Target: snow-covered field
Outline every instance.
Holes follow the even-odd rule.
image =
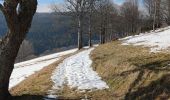
[[[134,36],[130,36],[122,39],[119,39],[123,41],[123,45],[129,45],[131,44],[136,46],[141,45],[146,46],[144,47],[149,47],[151,48],[151,52],[158,52],[163,50],[167,50],[170,46],[170,27],[165,27],[167,28],[162,28],[157,30],[154,32],[152,31],[149,33],[142,34]]]
[[[93,89],[102,89],[109,88],[105,82],[101,80],[101,76],[100,78],[97,73],[94,71],[93,70],[91,66],[92,64],[92,62],[89,56],[89,55],[94,48],[86,50],[85,50],[66,59],[60,64],[54,72],[52,77],[51,77],[53,81],[55,84],[53,88],[54,89],[60,89],[64,86],[62,85],[67,85],[71,87],[72,88],[76,88],[80,90]]]
[[[38,71],[39,71],[45,67],[51,64],[60,59],[61,56],[69,54],[74,52],[78,50],[77,49],[74,49],[66,51],[58,53],[57,53],[50,55],[41,57],[27,61],[19,63],[18,63],[14,65],[15,67],[11,76],[10,81],[9,89],[15,86],[20,83],[20,82],[24,80],[31,75],[37,72]]]

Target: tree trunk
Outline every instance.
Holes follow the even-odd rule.
[[[168,22],[167,20],[168,25],[170,25],[170,1],[169,0],[167,1],[168,3],[168,20],[167,18]]]
[[[105,42],[105,28],[103,28],[101,29],[100,38],[100,44],[104,44]]]
[[[0,87],[0,100],[11,100],[12,97],[11,96],[8,90],[9,84],[9,80],[13,67],[14,66],[6,66],[4,65],[6,64],[0,66],[0,76],[1,74],[0,80],[0,84],[1,82]],[[3,61],[2,57],[0,60],[1,61]],[[3,63],[1,62],[0,62],[1,65]],[[4,62],[6,62],[5,60]]]
[[[92,36],[91,25],[92,27],[91,22],[91,16],[90,14],[89,23],[89,47],[92,47],[92,43],[91,38]]]
[[[83,48],[82,43],[82,24],[81,26],[82,22],[81,24],[81,19],[79,15],[78,18],[78,48],[79,50]]]
[[[156,18],[157,8],[156,6],[157,4],[155,0],[154,5],[154,12],[153,25],[153,31],[155,31]]]
[[[107,29],[103,28],[103,29],[102,35],[103,33],[103,38],[102,41],[103,39],[102,44],[105,44],[106,38],[106,30]]]
[[[25,36],[24,37],[24,33],[21,37],[21,34],[19,35],[16,34],[17,35],[13,36],[9,36],[5,39],[7,40],[3,40],[6,42],[6,45],[4,46],[1,45],[1,48],[4,48],[0,50],[1,51],[0,56],[0,84],[1,82],[0,89],[0,100],[6,100],[6,99],[8,100],[10,98],[10,94],[8,90],[9,84],[9,82],[10,76],[14,67],[14,65],[15,59],[19,50],[20,45],[22,42]],[[11,34],[15,34],[15,33],[11,32],[13,33],[9,33]]]
[[[100,44],[103,44],[103,34],[101,29],[100,36]]]
[[[14,63],[18,53],[20,46],[26,35],[31,25],[32,20],[33,16],[36,11],[37,4],[37,0],[14,0],[8,1],[10,0],[5,0],[3,5],[0,4],[0,9],[3,13],[5,17],[7,24],[9,30],[8,31],[6,35],[2,40],[0,43],[0,100],[11,100],[11,96],[8,90],[9,86],[9,80],[14,67]],[[19,9],[18,11],[16,10],[18,5],[20,5],[18,9]]]
[[[92,39],[91,41],[92,37],[92,14],[94,10],[94,6],[95,0],[90,0],[89,3],[90,3],[89,10],[89,47],[92,47]]]
[[[92,39],[91,41],[92,35],[90,30],[89,33],[89,47],[92,47]]]

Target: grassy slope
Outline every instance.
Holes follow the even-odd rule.
[[[59,91],[56,91],[56,93],[59,97],[63,97],[66,99],[73,99],[88,98],[94,100],[116,100],[125,99],[130,100],[143,99],[141,100],[165,99],[170,96],[170,85],[169,87],[170,81],[170,65],[168,65],[170,62],[170,52],[158,53],[150,53],[148,48],[137,47],[131,46],[122,46],[119,42],[115,41],[117,42],[108,43],[104,45],[101,45],[94,50],[91,54],[91,57],[93,61],[93,68],[98,72],[102,79],[106,81],[110,88],[106,90],[100,90],[92,92],[87,91],[83,93],[78,92],[65,86],[63,90]],[[52,72],[56,67],[64,58],[51,65],[37,73],[33,75],[11,90],[11,93],[16,96],[25,94],[26,95],[37,95],[44,96],[47,92],[47,91],[51,89],[53,83],[52,83],[50,78]],[[28,99],[31,100],[33,99]]]
[[[111,42],[113,43],[108,43],[104,45],[102,45],[98,47],[92,52],[91,57],[93,61],[93,66],[95,71],[96,70],[103,79],[107,82],[110,87],[109,92],[105,93],[111,96],[109,99],[112,100],[118,99],[137,100],[135,99],[149,100],[165,98],[168,98],[170,90],[170,86],[168,86],[170,83],[170,65],[168,65],[170,62],[170,54],[169,52],[159,53],[151,53],[150,54],[149,49],[140,47],[128,46],[123,46],[118,42]]]

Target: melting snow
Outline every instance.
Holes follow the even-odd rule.
[[[159,52],[159,51],[168,49],[170,46],[170,27],[165,27],[167,28],[164,28],[157,30],[154,32],[153,31],[149,33],[142,34],[134,36],[130,36],[119,40],[123,40],[123,45],[127,45],[131,44],[136,46],[141,45],[146,46],[144,47],[149,47],[151,48],[151,52]]]
[[[97,73],[94,71],[93,70],[91,66],[92,64],[92,62],[89,56],[90,52],[95,48],[91,49],[85,50],[66,59],[60,64],[59,65],[53,74],[52,79],[55,84],[53,88],[55,89],[59,89],[62,88],[63,85],[66,84],[72,88],[76,88],[80,90],[91,89],[102,89],[109,88],[105,82],[101,80],[101,76],[100,78]]]
[[[37,72],[38,71],[39,71],[45,67],[51,64],[60,59],[61,56],[69,54],[74,52],[78,50],[77,49],[73,49],[71,50],[66,51],[58,53],[57,53],[50,55],[41,57],[31,60],[15,64],[14,66],[15,66],[11,76],[10,81],[9,89],[15,86],[20,83],[20,82],[24,80],[31,75]]]

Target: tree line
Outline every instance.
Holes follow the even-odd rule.
[[[100,38],[100,44],[103,44],[108,41],[114,40],[123,36],[133,35],[138,34],[145,31],[154,30],[161,27],[166,26],[170,24],[170,0],[141,0],[143,1],[137,0],[127,0],[121,5],[120,6],[115,4],[112,0],[65,0],[64,5],[62,8],[56,4],[52,7],[55,12],[60,12],[67,15],[71,16],[73,19],[75,27],[73,28],[77,30],[78,38],[78,47],[80,50],[83,46],[82,34],[88,34],[89,40],[88,40],[90,48],[92,45],[91,35],[95,33],[99,34]]]

